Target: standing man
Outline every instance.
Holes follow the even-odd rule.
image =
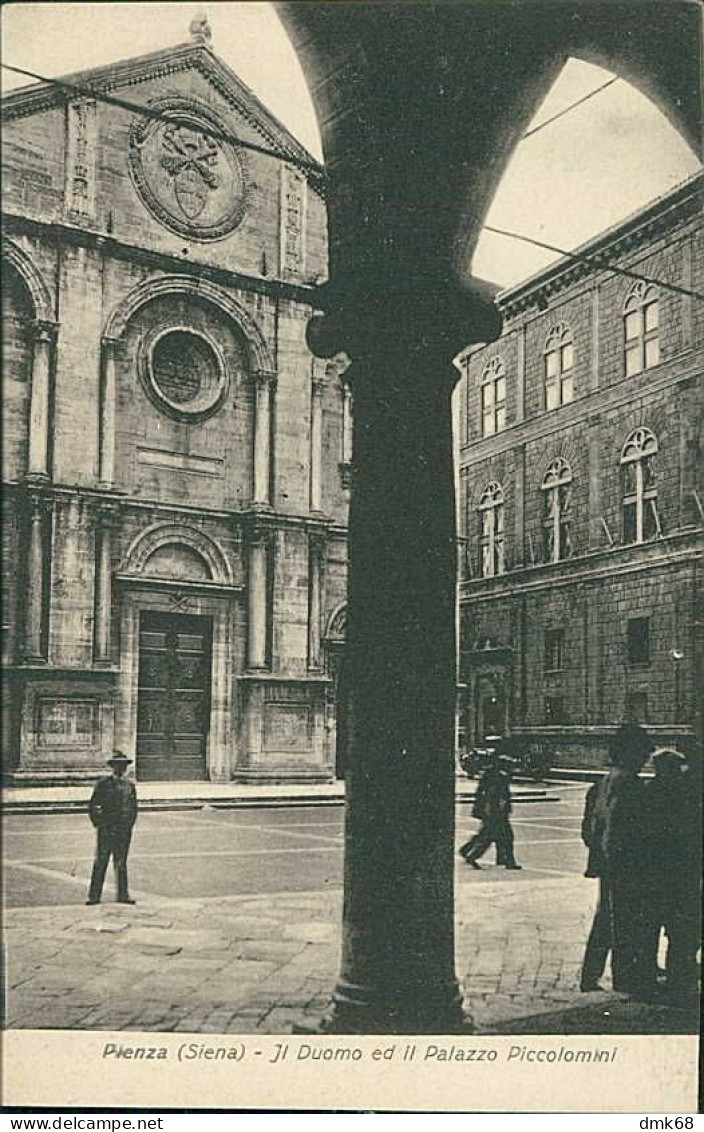
[[[132,760],[119,751],[115,751],[108,761],[113,773],[99,781],[95,787],[89,805],[89,816],[97,831],[96,855],[93,867],[87,904],[92,905],[100,903],[105,875],[110,856],[113,857],[117,886],[117,902],[128,904],[136,903],[128,894],[127,859],[133,828],[137,817],[137,798],[134,783],[125,777],[126,771]]]
[[[697,952],[700,942],[700,920],[701,898],[699,808],[702,801],[695,770],[688,767],[684,756],[674,749],[663,749],[653,756],[654,779],[645,786],[646,817],[650,852],[648,866],[649,895],[648,908],[650,915],[647,963],[653,982],[658,972],[657,958],[661,929],[665,929],[668,940],[666,967],[666,992],[673,1005],[684,1005],[697,998]]]
[[[648,913],[648,880],[645,868],[648,836],[642,779],[637,776],[654,748],[644,729],[628,722],[620,727],[610,742],[610,770],[599,783],[591,802],[589,849],[600,876],[599,900],[586,951],[581,978],[581,989],[595,989],[611,943],[613,989],[638,997],[649,997],[653,991],[653,979],[647,963]]]
[[[504,766],[508,765],[501,756],[507,745],[503,739],[498,745],[492,755],[490,764],[480,779],[473,808],[473,816],[480,819],[482,823],[479,832],[459,849],[459,853],[472,868],[479,870],[478,860],[494,841],[496,845],[497,864],[502,864],[508,869],[517,870],[522,867],[516,863],[514,852],[514,839],[509,818],[511,810],[510,777]]]

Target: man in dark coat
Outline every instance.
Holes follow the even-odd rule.
[[[653,978],[657,973],[657,955],[661,931],[664,927],[668,941],[666,964],[666,991],[674,1004],[686,1004],[697,992],[697,952],[700,941],[701,878],[700,873],[700,815],[701,795],[696,772],[678,751],[665,748],[653,757],[655,776],[645,789],[646,817],[650,852],[646,863],[650,917],[647,961]]]
[[[113,856],[117,885],[117,902],[135,904],[129,895],[127,871],[127,858],[133,829],[137,816],[137,798],[134,783],[124,776],[132,760],[119,751],[115,751],[108,763],[114,773],[99,781],[95,787],[89,805],[89,816],[97,831],[96,855],[93,867],[87,904],[94,905],[100,903],[105,875],[109,859]]]
[[[612,955],[612,978],[614,989],[639,997],[646,997],[655,989],[647,961],[647,886],[643,870],[647,839],[643,783],[638,775],[654,746],[644,730],[635,724],[624,724],[618,729],[610,744],[611,768],[598,785],[597,790],[591,800],[590,855],[592,859],[592,871],[598,871],[600,880],[599,899],[585,954],[580,985],[583,990],[596,990],[610,944]]]
[[[472,868],[481,869],[478,860],[494,841],[496,847],[498,864],[503,864],[507,869],[516,870],[522,867],[516,863],[514,852],[514,839],[509,817],[511,810],[510,777],[501,756],[505,747],[500,743],[493,753],[490,764],[484,772],[479,782],[472,815],[483,822],[479,831],[459,849],[459,853]]]

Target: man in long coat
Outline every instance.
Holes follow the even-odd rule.
[[[635,724],[624,724],[618,729],[610,744],[611,769],[599,783],[591,802],[590,855],[597,868],[600,880],[599,900],[587,945],[581,976],[582,990],[595,989],[610,946],[612,954],[612,980],[614,989],[639,997],[646,997],[653,989],[653,978],[647,960],[647,941],[649,920],[647,882],[644,866],[647,848],[646,812],[642,780],[637,776],[654,747],[643,728]]]
[[[87,904],[92,905],[100,903],[107,865],[112,855],[114,862],[117,886],[117,902],[135,904],[129,895],[127,868],[127,858],[133,829],[137,816],[137,798],[134,783],[124,776],[132,760],[119,751],[115,751],[107,764],[112,768],[113,774],[103,778],[95,786],[89,805],[89,816],[97,831],[96,854],[93,867]]]

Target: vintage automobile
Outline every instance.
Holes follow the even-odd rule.
[[[528,777],[535,781],[543,781],[551,770],[552,752],[545,744],[539,748],[522,746],[520,737],[508,737],[503,741],[502,760],[506,768],[510,771],[511,777]],[[461,753],[459,761],[461,768],[469,778],[477,777],[488,767],[497,745],[504,737],[497,735],[486,735],[484,746],[471,748]]]

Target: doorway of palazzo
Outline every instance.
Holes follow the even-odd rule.
[[[136,773],[139,781],[202,780],[207,777],[206,754],[210,715],[212,644],[212,620],[206,617],[148,611],[140,613],[136,764]]]

